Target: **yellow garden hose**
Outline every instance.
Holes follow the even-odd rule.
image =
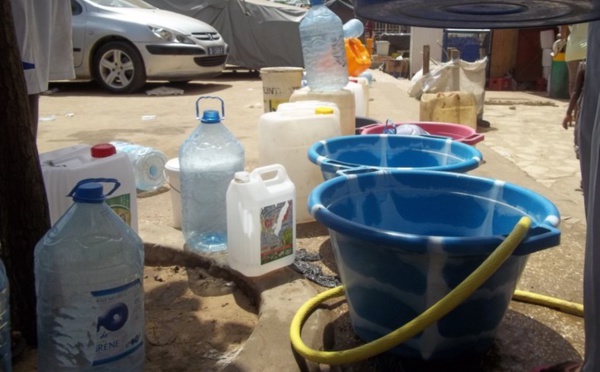
[[[301,339],[301,329],[308,318],[318,305],[331,298],[342,296],[345,288],[341,286],[323,292],[306,302],[298,311],[292,320],[290,331],[290,337],[292,345],[297,352],[305,358],[314,362],[331,365],[352,363],[366,359],[382,353],[402,343],[418,334],[451,311],[468,297],[499,268],[512,253],[527,233],[532,221],[527,217],[522,217],[509,235],[479,267],[443,298],[412,320],[394,331],[378,339],[352,349],[337,351],[322,351],[309,348]],[[552,302],[553,307],[569,309],[572,314],[579,310],[565,301],[561,303],[551,301],[547,297],[541,296],[538,300],[543,303]],[[517,291],[519,296],[532,297],[527,292]]]
[[[543,306],[559,310],[563,312],[578,316],[583,318],[583,306],[584,305],[556,298],[535,293],[518,290],[516,290],[513,295],[512,299],[516,301],[524,302]]]

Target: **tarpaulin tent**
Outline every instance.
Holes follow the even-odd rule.
[[[299,33],[299,24],[308,9],[262,0],[145,0],[149,3],[159,8],[179,13],[201,20],[213,26],[222,36],[230,47],[227,64],[253,69],[268,67],[286,66],[303,67],[303,61]]]

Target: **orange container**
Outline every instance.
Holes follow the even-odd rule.
[[[358,38],[345,38],[345,46],[348,65],[348,73],[350,76],[357,77],[371,66],[371,58],[369,53],[365,47],[362,43]]]

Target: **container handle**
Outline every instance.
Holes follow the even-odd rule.
[[[483,140],[484,136],[484,134],[478,133],[474,133],[471,135],[466,137],[464,140],[468,140],[470,142],[474,144],[479,142]]]
[[[523,241],[527,241],[526,247],[528,248],[523,248],[521,245],[516,248],[513,255],[528,255],[535,252],[539,251],[548,247],[549,245],[548,239],[556,239],[556,245],[559,245],[560,235],[556,233],[557,228],[543,224],[542,224],[530,228],[526,236]]]
[[[89,183],[110,183],[114,184],[111,190],[103,196],[109,196],[115,192],[120,186],[121,184],[117,179],[111,178],[88,178],[80,181],[79,181],[67,196],[68,197],[72,197],[76,191],[81,185]]]
[[[382,171],[380,168],[369,167],[365,166],[358,166],[358,167],[346,169],[339,170],[335,172],[337,176],[350,176],[354,175],[370,173]]]
[[[261,180],[266,184],[277,184],[285,182],[288,178],[287,172],[284,166],[280,164],[276,163],[254,169],[250,174],[251,177],[256,177]],[[267,179],[263,179],[261,175],[272,172],[276,172],[275,176]]]
[[[320,164],[322,172],[336,174],[338,171],[343,170],[356,168],[340,162],[334,160],[328,159],[324,159]]]
[[[451,139],[449,140],[454,140],[453,138],[449,136],[445,136],[432,134],[420,134],[421,137],[426,137],[436,139],[446,140]]]
[[[224,101],[219,97],[213,96],[200,96],[196,101],[196,119],[201,121],[201,117],[199,107],[199,101],[203,99],[215,99],[220,101],[221,103],[221,118],[219,119],[223,120],[225,117],[224,105]]]

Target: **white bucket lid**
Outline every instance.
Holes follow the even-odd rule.
[[[170,171],[179,172],[180,168],[179,162],[179,158],[177,157],[178,158],[173,158],[167,161],[164,168]]]

